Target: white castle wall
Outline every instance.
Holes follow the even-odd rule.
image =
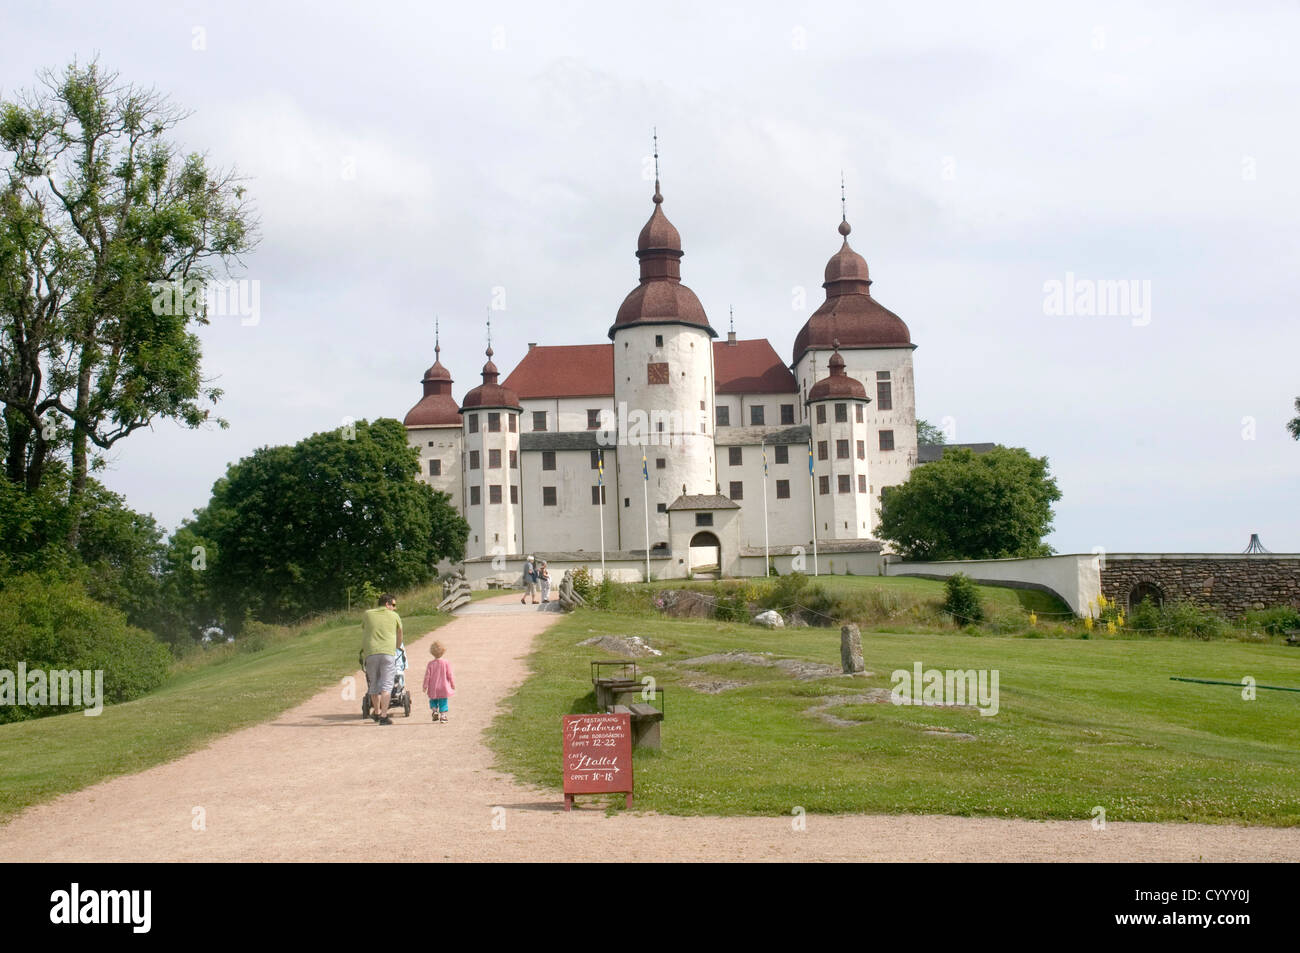
[[[811,522],[808,493],[807,444],[799,443],[788,446],[788,464],[776,464],[775,446],[767,446],[768,465],[767,498],[768,538],[772,546],[808,544],[811,539]],[[730,481],[740,480],[743,485],[740,534],[744,546],[764,546],[764,498],[762,449],[759,443],[741,446],[742,462],[740,466],[730,466],[729,446],[717,446],[717,481],[722,495],[730,497]],[[777,480],[787,480],[791,486],[789,499],[777,499]]]
[[[408,445],[420,450],[420,480],[434,489],[448,494],[454,507],[463,514],[462,488],[463,484],[462,463],[463,434],[460,427],[433,427],[407,428]],[[429,461],[436,458],[441,462],[441,476],[431,476],[429,472]]]
[[[543,452],[529,451],[523,454],[522,471],[524,489],[522,553],[540,549],[571,552],[584,551],[593,552],[598,560],[600,547],[600,512],[592,502],[592,489],[597,483],[597,471],[590,468],[590,451],[556,451],[556,470],[543,470]],[[614,478],[616,456],[614,450],[605,450],[606,470],[605,546],[610,551],[618,549],[618,518],[615,488],[607,484]],[[556,506],[544,506],[545,487],[556,487]]]
[[[615,410],[614,398],[607,396],[591,396],[593,397],[520,399],[524,412],[520,422],[525,432],[533,432],[533,411],[547,412],[547,432],[571,432],[587,430],[588,410],[593,409],[611,412]]]
[[[519,451],[519,433],[510,431],[509,419],[517,411],[485,409],[469,411],[465,416],[464,444],[465,448],[465,515],[471,529],[466,552],[471,556],[518,553],[521,545],[520,504],[510,503],[510,486],[520,484],[521,470],[510,468],[510,453]],[[499,432],[489,432],[488,413],[501,412],[501,428]],[[493,448],[501,451],[501,465],[499,469],[489,467],[490,452]],[[490,503],[490,487],[493,483],[501,486],[501,503]],[[468,433],[470,414],[477,414],[480,427],[477,433]],[[470,453],[479,450],[479,470],[469,470]],[[480,486],[480,502],[473,505],[471,487]],[[524,488],[520,485],[519,499],[523,500]]]

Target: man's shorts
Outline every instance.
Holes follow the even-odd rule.
[[[374,695],[389,693],[393,686],[395,674],[395,656],[384,654],[374,654],[366,657],[365,662],[365,668],[368,684],[368,693]]]

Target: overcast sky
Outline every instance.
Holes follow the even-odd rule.
[[[236,274],[260,282],[260,321],[219,318],[203,334],[206,371],[227,394],[218,409],[231,428],[191,431],[163,422],[118,444],[104,482],[171,528],[205,501],[227,464],[266,444],[290,443],[351,418],[402,417],[420,395],[419,377],[432,359],[435,314],[458,399],[477,382],[493,289],[503,289],[505,309],[492,312],[496,363],[508,374],[527,344],[599,343],[636,278],[635,237],[650,212],[650,128],[658,126],[666,212],[683,235],[683,274],[721,333],[732,305],[740,337],[767,337],[788,361],[795,333],[822,299],[821,270],[839,244],[840,172],[845,172],[853,246],[869,260],[875,297],[909,323],[914,343],[918,416],[954,427],[957,441],[996,441],[1048,456],[1063,493],[1050,543],[1060,551],[1241,551],[1254,531],[1272,551],[1300,552],[1300,446],[1284,432],[1299,387],[1296,282],[1300,212],[1300,9],[1295,4],[1091,3],[1066,13],[1048,4],[657,4],[133,3],[5,4],[0,96],[33,86],[37,70],[92,58],[193,111],[176,140],[248,175],[264,238]],[[1130,280],[1150,290],[1149,310],[1117,315],[1048,314],[1046,283]]]

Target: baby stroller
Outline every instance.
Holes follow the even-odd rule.
[[[407,658],[404,647],[398,647],[395,659],[395,670],[393,686],[391,691],[389,708],[390,714],[398,707],[402,707],[405,718],[410,716],[412,704],[411,694],[405,685],[404,673],[408,666]],[[367,673],[367,691],[363,696],[361,707],[362,718],[369,718],[371,714],[369,677]],[[361,658],[362,667],[364,671],[364,658]]]

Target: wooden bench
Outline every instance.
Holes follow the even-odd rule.
[[[661,750],[661,734],[660,725],[665,716],[663,707],[658,708],[645,702],[642,697],[647,688],[639,679],[639,668],[636,662],[623,659],[604,659],[591,661],[591,675],[598,710],[611,713],[625,713],[631,716],[633,746]],[[664,705],[664,689],[656,687],[653,694],[660,699],[660,706]],[[608,670],[614,674],[605,675]]]
[[[647,703],[636,703],[628,705],[619,704],[611,707],[611,713],[625,713],[630,715],[633,747],[642,747],[658,750],[662,749],[660,725],[664,719],[664,712]]]

